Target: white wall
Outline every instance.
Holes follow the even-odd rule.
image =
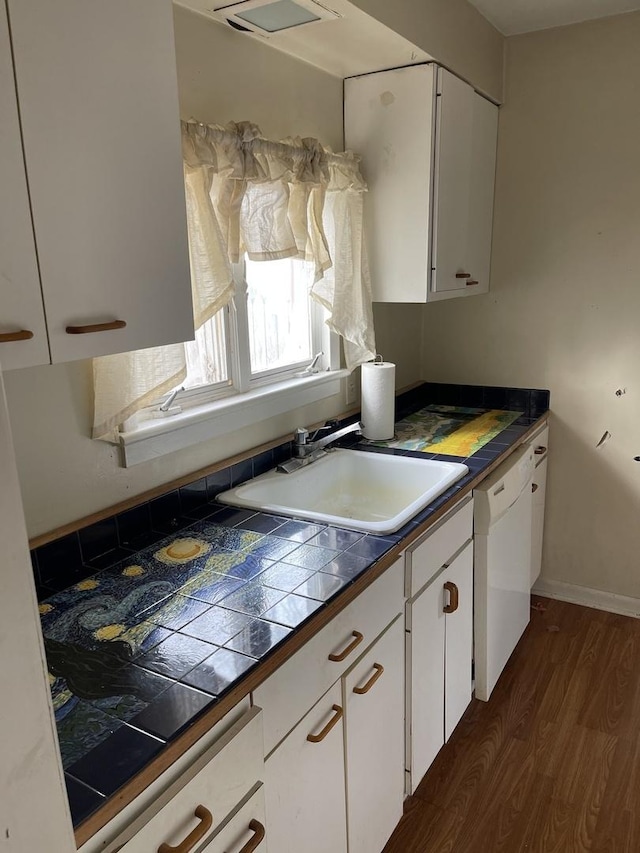
[[[425,51],[436,60],[470,82],[473,86],[498,102],[503,100],[503,57],[505,38],[467,0],[384,0],[351,0],[354,4]]]
[[[247,428],[229,435],[130,469],[120,468],[116,448],[89,438],[92,419],[91,361],[14,371],[4,375],[29,536],[36,536],[272,439],[291,433],[297,425],[313,423],[335,415],[346,409],[342,395]],[[342,147],[342,81],[202,17],[176,7],[176,44],[182,116],[220,123],[249,119],[259,125],[267,136],[281,138],[289,135],[314,136],[339,151]],[[415,338],[408,340],[402,331],[396,336],[397,312],[382,310],[376,312],[385,346],[384,355],[399,362],[398,385],[408,384],[419,378],[419,324],[406,312],[407,322],[413,322]]]
[[[428,305],[424,310],[424,376],[431,380],[550,388],[553,414],[543,577],[640,597],[640,464],[632,459],[640,453],[640,114],[638,91],[640,83],[640,14],[629,15],[507,39],[506,105],[501,109],[491,291],[487,296]],[[596,445],[606,429],[612,439],[598,451]],[[618,398],[615,390],[627,387],[627,394]]]

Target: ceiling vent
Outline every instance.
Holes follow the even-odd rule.
[[[228,3],[211,10],[214,16],[226,21],[234,28],[267,37],[272,36],[280,32],[330,19],[340,18],[339,14],[312,0],[243,0],[243,2]]]

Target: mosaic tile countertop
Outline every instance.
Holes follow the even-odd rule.
[[[520,411],[511,411],[432,404],[398,421],[395,426],[395,437],[391,440],[375,443],[379,446],[391,448],[437,453],[440,455],[469,457],[473,455],[524,414]]]
[[[41,601],[40,610],[61,752],[74,823],[78,825],[160,752],[164,747],[308,619],[507,450],[537,419],[515,415],[516,420],[467,458],[455,457],[469,466],[469,473],[395,534],[383,537],[221,506],[206,499],[183,514],[181,531],[170,535],[147,533],[139,542],[149,542],[139,550],[120,546],[115,551],[120,561]],[[377,452],[436,458],[438,454],[397,447],[366,447]]]

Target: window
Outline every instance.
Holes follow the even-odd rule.
[[[313,280],[313,268],[305,262],[295,259],[254,262],[245,257],[244,262],[234,266],[236,294],[232,303],[221,310],[196,332],[195,341],[186,343],[187,376],[180,388],[180,407],[198,405],[207,401],[227,397],[298,376],[304,372],[316,355],[321,354],[315,367],[320,372],[331,366],[329,332],[324,322],[326,311],[309,296]]]

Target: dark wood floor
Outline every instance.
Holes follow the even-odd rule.
[[[451,738],[406,806],[403,818],[383,853],[632,853],[640,853],[640,620],[540,598],[534,600],[531,622],[487,704],[474,700]]]

